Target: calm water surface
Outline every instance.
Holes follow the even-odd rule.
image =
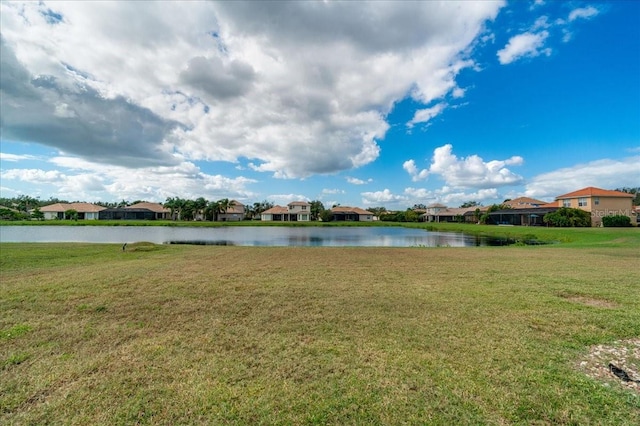
[[[100,243],[129,243],[145,241],[159,244],[167,243],[233,245],[242,246],[343,246],[414,247],[418,246],[431,247],[447,246],[456,247],[487,245],[487,241],[477,237],[458,233],[434,232],[418,229],[395,227],[227,227],[211,228],[201,227],[129,226],[0,226],[0,242],[77,242]]]

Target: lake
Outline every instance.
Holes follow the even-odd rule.
[[[270,227],[230,226],[211,228],[203,227],[129,226],[48,226],[0,226],[0,242],[74,242],[97,243],[117,243],[150,242],[160,244],[194,244],[250,246],[273,246],[390,247],[462,247],[486,245],[497,245],[493,241],[478,237],[459,233],[429,231],[422,229],[395,227]]]

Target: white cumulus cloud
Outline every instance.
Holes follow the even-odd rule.
[[[578,8],[571,11],[568,18],[570,22],[574,21],[577,19],[589,19],[599,14],[599,10],[592,6],[582,8]]]
[[[507,166],[518,166],[523,164],[524,160],[519,156],[513,156],[505,160],[497,160],[485,161],[477,155],[459,158],[453,153],[453,147],[450,143],[434,149],[430,166],[420,171],[413,160],[407,160],[402,167],[412,176],[412,180],[416,181],[425,178],[429,175],[440,175],[445,181],[448,186],[459,188],[488,188],[509,185],[517,185],[524,181],[523,177],[512,172]]]
[[[517,35],[511,38],[505,47],[497,52],[498,59],[501,64],[508,64],[525,57],[535,57],[543,54],[548,56],[552,53],[550,48],[544,48],[545,41],[549,35],[548,31],[542,31],[537,33],[527,32]]]
[[[463,96],[455,81],[461,70],[475,66],[470,57],[473,44],[505,3],[501,1],[465,3],[463,8],[457,2],[297,2],[164,2],[2,2],[0,15],[2,31],[2,85],[3,137],[18,142],[36,142],[94,162],[135,168],[180,167],[175,152],[188,161],[250,161],[253,170],[284,178],[299,178],[348,170],[372,163],[380,154],[379,142],[388,132],[387,116],[395,104],[408,96],[420,105],[430,105],[449,96]],[[423,123],[429,114],[423,111],[413,119]]]
[[[530,197],[551,200],[556,196],[590,186],[599,187],[605,189],[614,189],[624,187],[637,187],[640,182],[640,156],[634,156],[618,160],[608,159],[603,159],[556,170],[533,177],[526,185],[525,195]]]

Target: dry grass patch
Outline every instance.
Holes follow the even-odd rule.
[[[616,303],[605,299],[586,296],[580,295],[573,295],[561,294],[560,296],[571,302],[582,304],[588,306],[600,308],[607,308],[612,309],[620,306]]]

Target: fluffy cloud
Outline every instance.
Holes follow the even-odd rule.
[[[251,198],[254,194],[246,187],[255,181],[243,177],[229,178],[219,175],[211,175],[201,172],[193,163],[183,162],[175,166],[160,166],[131,169],[123,166],[117,166],[95,163],[75,157],[61,156],[49,160],[53,165],[66,171],[31,169],[13,169],[3,170],[0,176],[3,180],[10,180],[29,183],[35,188],[45,185],[55,185],[58,189],[54,195],[60,198],[90,200],[127,199],[131,200],[140,199],[163,201],[168,197],[178,194],[185,198],[196,198],[202,196],[209,199],[216,199],[230,197],[243,200]]]
[[[412,181],[416,181],[423,180],[427,178],[429,174],[429,169],[418,170],[414,160],[410,159],[403,163],[403,169],[412,177]]]
[[[527,183],[525,195],[534,198],[547,199],[585,187],[592,186],[608,189],[613,189],[621,187],[636,187],[640,181],[640,170],[638,166],[640,162],[640,156],[634,156],[619,160],[603,159],[556,170],[536,176]]]
[[[371,178],[367,179],[366,181],[358,178],[352,177],[346,177],[347,182],[354,185],[363,185],[369,183],[370,183],[374,180]]]
[[[2,133],[8,140],[37,142],[95,162],[132,168],[179,167],[180,159],[236,162],[248,158],[254,170],[288,178],[338,172],[366,165],[379,157],[378,141],[384,138],[389,126],[385,118],[395,103],[408,95],[423,105],[463,93],[455,81],[460,70],[474,65],[468,56],[474,41],[504,2],[472,2],[462,7],[455,3],[405,3],[371,2],[364,11],[362,4],[349,2],[189,2],[161,2],[35,3],[2,2]],[[419,114],[414,123],[425,122]]]
[[[459,158],[452,152],[453,148],[450,143],[434,149],[432,160],[429,168],[419,171],[414,160],[407,160],[402,167],[412,176],[412,180],[415,181],[426,178],[429,174],[436,174],[441,176],[445,181],[447,185],[457,188],[488,188],[507,185],[516,185],[523,182],[523,178],[509,170],[506,166],[518,166],[524,163],[523,157],[515,156],[505,160],[494,160],[486,162],[480,157],[475,155]]]
[[[385,189],[381,191],[369,192],[365,192],[361,193],[362,201],[365,206],[370,206],[384,204],[393,204],[404,203],[408,202],[408,198],[406,196],[393,194],[389,189]]]
[[[574,21],[577,19],[589,19],[599,14],[599,10],[592,6],[589,6],[584,8],[578,8],[571,11],[568,18],[570,22]]]
[[[534,33],[528,32],[514,36],[509,41],[505,47],[497,52],[498,59],[501,64],[508,64],[525,57],[535,57],[541,54],[549,56],[551,53],[551,48],[544,48],[545,41],[549,35],[548,31],[542,31],[538,33]]]
[[[423,188],[418,188],[408,187],[403,191],[409,199],[422,204],[440,203],[451,207],[455,207],[469,201],[476,201],[482,204],[490,204],[495,202],[500,198],[500,194],[496,188],[481,189],[477,191],[470,192],[455,190],[446,186],[438,190],[433,191]]]

